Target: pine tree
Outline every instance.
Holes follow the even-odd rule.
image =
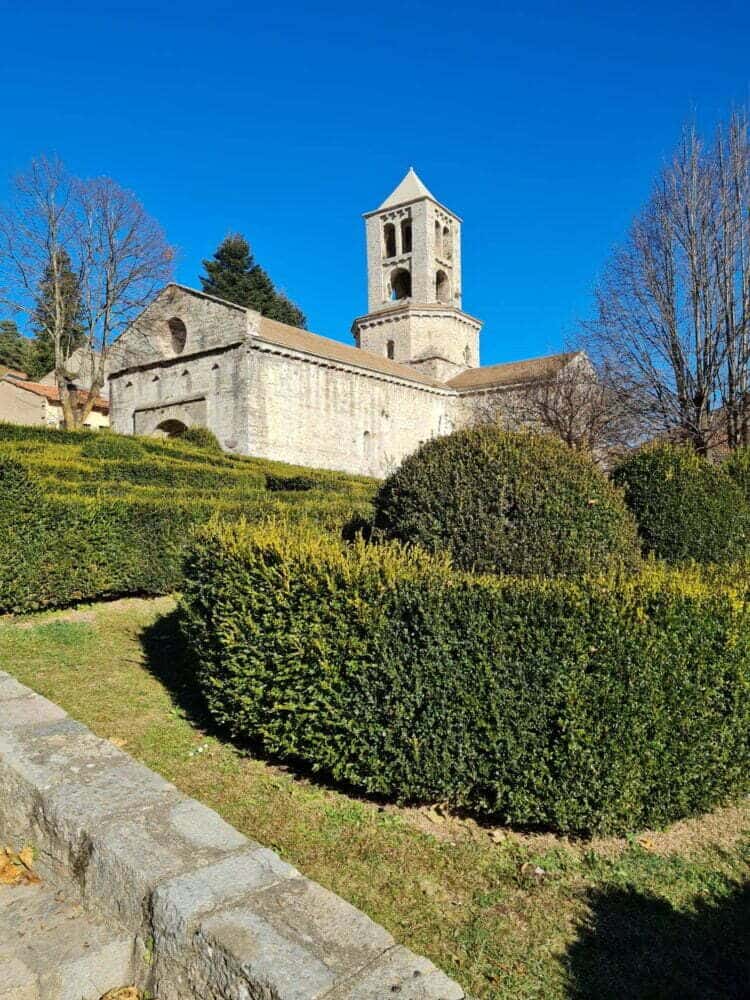
[[[304,328],[307,322],[303,312],[282,293],[277,292],[269,275],[254,259],[249,243],[240,233],[227,235],[219,246],[211,260],[204,260],[203,264],[206,274],[199,276],[204,293],[256,310],[266,316],[291,325]]]
[[[35,334],[31,347],[28,365],[30,375],[34,378],[39,378],[55,369],[55,346],[50,330],[53,326],[54,306],[51,275],[48,268],[40,285],[32,321]],[[69,255],[63,249],[60,253],[61,267],[61,283],[65,313],[64,332],[61,347],[66,358],[86,342],[81,316],[81,298],[78,278],[72,269]]]
[[[0,365],[23,372],[27,372],[30,359],[30,341],[22,335],[14,321],[4,320],[0,322]]]

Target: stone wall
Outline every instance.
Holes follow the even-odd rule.
[[[246,362],[247,314],[245,310],[204,296],[189,293],[177,286],[169,286],[118,342],[118,369],[110,375],[111,426],[118,434],[153,434],[165,421],[177,421],[187,426],[208,426],[226,450],[248,454],[248,371]],[[183,324],[185,332],[184,346],[174,338],[169,324],[176,319]]]
[[[297,464],[383,477],[428,438],[449,432],[453,426],[454,393],[379,375],[255,343],[251,345],[249,396],[249,452],[254,455]]]
[[[162,1000],[375,1000],[396,995],[402,1000],[464,1000],[464,991],[428,961],[397,945],[391,935],[350,904],[308,879],[268,849],[247,839],[214,813],[67,716],[64,711],[0,671],[0,842],[16,846],[29,843],[37,850],[37,868],[74,878],[82,903],[93,912],[107,915],[134,935],[137,984]],[[76,996],[94,999],[84,988]]]

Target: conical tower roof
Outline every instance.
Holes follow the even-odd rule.
[[[378,211],[389,208],[426,197],[437,203],[437,200],[427,188],[411,166],[401,182],[379,207]]]

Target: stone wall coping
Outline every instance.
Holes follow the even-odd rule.
[[[396,944],[391,935],[352,905],[299,873],[272,851],[246,838],[215,813],[77,722],[56,705],[0,671],[0,837],[4,843],[32,843],[39,853],[39,867],[72,877],[85,907],[116,920],[136,937],[141,957],[138,985],[164,1000],[375,1000],[398,995],[399,1000],[465,1000],[464,990],[431,963]]]

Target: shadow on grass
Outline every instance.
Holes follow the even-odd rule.
[[[691,912],[676,911],[667,901],[629,889],[609,889],[589,895],[590,920],[579,929],[579,937],[569,949],[565,960],[569,974],[569,997],[580,1000],[750,1000],[750,886],[738,886],[725,898],[698,901]]]
[[[226,734],[220,731],[210,716],[196,680],[190,654],[180,631],[178,610],[174,610],[158,619],[139,634],[140,641],[145,654],[145,667],[168,691],[174,703],[194,726],[212,735],[227,739]]]

